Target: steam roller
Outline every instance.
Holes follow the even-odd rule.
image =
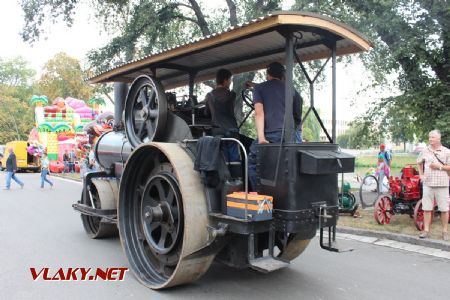
[[[94,147],[95,157],[100,169],[84,175],[81,198],[72,207],[81,214],[83,226],[88,236],[95,239],[112,236],[118,233],[131,270],[139,282],[152,289],[164,289],[192,282],[200,278],[214,261],[239,269],[250,268],[263,273],[273,272],[286,267],[306,250],[312,239],[317,239],[321,248],[333,252],[345,251],[336,244],[336,226],[339,214],[338,174],[354,172],[354,156],[342,152],[336,141],[336,56],[367,51],[372,45],[362,34],[344,24],[322,16],[301,12],[279,12],[205,38],[117,66],[89,79],[91,83],[114,83],[114,129],[100,136]],[[283,82],[285,95],[284,118],[279,143],[259,144],[244,134],[230,135],[213,121],[205,102],[197,100],[195,84],[212,79],[220,68],[227,68],[234,74],[256,71],[272,62],[284,62],[286,70]],[[311,143],[295,143],[296,129],[293,116],[293,71],[297,63],[310,83],[310,105],[302,120],[309,116],[316,117],[329,142]],[[314,82],[324,70],[331,70],[333,116],[331,136],[314,105]],[[243,90],[241,96],[248,108],[238,110],[246,114],[237,125],[241,128],[254,109],[251,99],[244,98],[253,91]],[[240,161],[228,162],[223,150],[234,144],[239,148]],[[323,63],[317,74],[308,75],[303,62],[321,59]],[[256,185],[249,189],[249,161],[256,166]],[[250,147],[255,150],[249,159]],[[331,61],[331,68],[324,68]]]
[[[153,289],[161,289],[188,283],[196,280],[204,274],[214,260],[236,268],[250,268],[266,273],[285,267],[304,251],[316,233],[318,223],[321,229],[335,225],[338,208],[322,200],[327,198],[332,204],[333,194],[328,190],[312,192],[311,187],[318,176],[337,188],[334,168],[318,175],[313,163],[319,161],[323,155],[344,161],[348,158],[342,152],[338,158],[333,145],[297,144],[284,145],[284,151],[280,151],[279,145],[267,145],[258,152],[259,170],[258,194],[248,194],[246,154],[251,140],[244,136],[227,141],[237,143],[241,148],[243,159],[237,170],[227,165],[220,154],[219,167],[214,173],[195,169],[195,163],[202,158],[200,143],[211,141],[208,130],[214,129],[211,125],[188,122],[192,116],[190,110],[175,106],[170,110],[168,96],[156,78],[149,76],[139,76],[129,88],[126,84],[115,84],[116,112],[116,123],[113,131],[103,134],[95,144],[95,156],[101,170],[84,175],[82,199],[73,207],[81,213],[82,222],[87,235],[94,239],[120,235],[120,240],[133,273],[142,284]],[[324,248],[337,249],[322,244],[323,238],[321,234],[321,244]],[[299,196],[310,201],[295,201]],[[298,174],[295,180],[289,180],[292,174]],[[203,112],[198,112],[197,120],[201,118]],[[227,139],[219,136],[221,144]],[[287,158],[295,163],[289,165]],[[277,169],[284,171],[274,174]]]

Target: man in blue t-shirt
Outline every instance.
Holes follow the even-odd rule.
[[[249,178],[252,190],[256,191],[256,144],[281,143],[282,139],[282,130],[284,125],[285,103],[285,84],[283,80],[285,71],[284,67],[278,62],[273,62],[267,68],[266,81],[260,84],[254,85],[253,96],[253,100],[255,108],[255,122],[257,133],[257,138],[250,147],[249,162]],[[296,135],[295,140],[297,143],[301,142],[301,124],[302,100],[298,92],[294,90],[293,113]]]

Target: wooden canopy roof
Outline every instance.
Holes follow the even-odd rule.
[[[336,55],[344,55],[366,51],[372,47],[371,42],[363,35],[354,29],[342,23],[329,18],[315,14],[302,12],[278,12],[203,38],[197,39],[185,44],[171,48],[128,62],[87,79],[91,83],[116,82],[132,82],[138,75],[155,73],[157,77],[167,89],[188,85],[189,81],[189,74],[195,73],[195,83],[214,78],[217,70],[221,68],[227,68],[235,74],[257,70],[266,67],[270,62],[277,61],[284,62],[286,38],[282,35],[287,29],[294,30],[296,39],[295,49],[301,60],[306,61],[331,57],[330,47],[336,40]]]

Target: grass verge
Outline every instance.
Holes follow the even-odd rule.
[[[386,225],[379,225],[375,219],[372,209],[358,209],[362,218],[355,218],[347,214],[341,214],[338,221],[338,226],[344,226],[361,229],[365,229],[379,231],[383,231],[414,236],[418,236],[420,232],[416,229],[413,218],[406,214],[392,216],[390,224]],[[442,236],[441,222],[439,217],[435,215],[433,218],[431,229],[431,238],[441,240]]]
[[[416,165],[416,161],[417,157],[416,155],[403,155],[401,156],[393,156],[391,163],[391,168],[402,168],[406,165],[409,164]],[[358,167],[375,167],[377,164],[377,157],[376,155],[372,155],[370,156],[360,156],[356,157],[355,166]]]

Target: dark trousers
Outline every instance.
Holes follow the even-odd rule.
[[[250,148],[250,152],[248,158],[248,172],[250,188],[251,191],[256,191],[257,183],[257,176],[256,169],[257,157],[256,155],[257,151],[258,139],[255,139],[251,145]],[[282,138],[282,133],[281,131],[278,131],[274,132],[266,132],[265,135],[266,140],[270,142],[271,143],[281,143]]]

